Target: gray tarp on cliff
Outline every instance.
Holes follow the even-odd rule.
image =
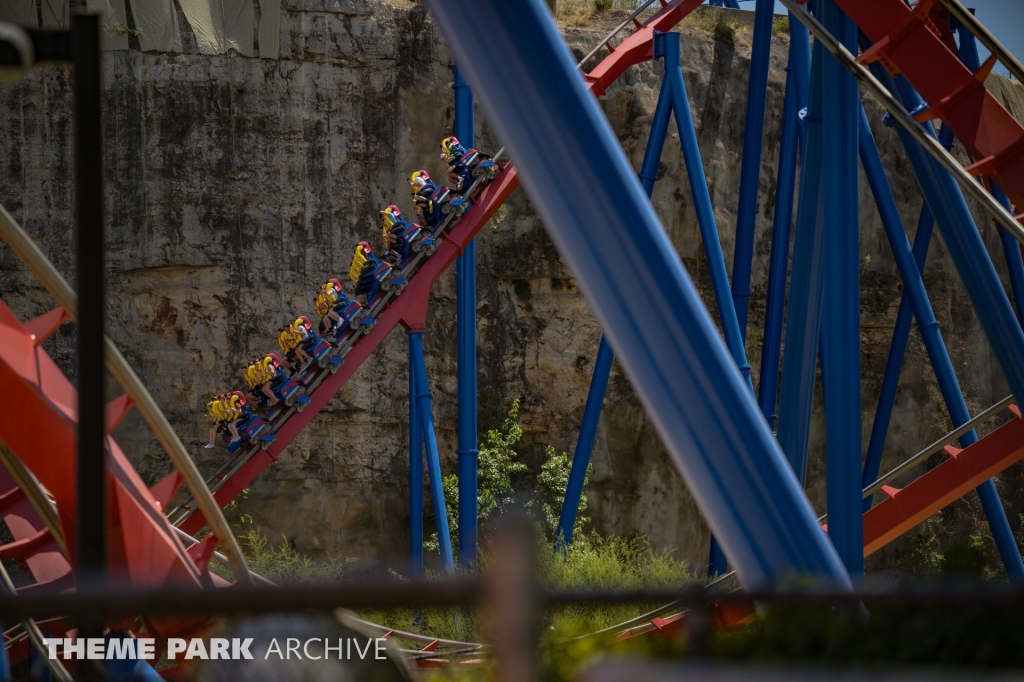
[[[244,56],[254,56],[253,28],[254,16],[251,0],[181,0],[182,9],[194,32],[200,52],[209,55],[222,54],[232,47]]]
[[[42,16],[42,28],[54,30],[66,30],[69,26],[69,0],[42,0],[41,6]]]
[[[260,0],[260,9],[261,13],[258,36],[259,54],[261,58],[279,59],[280,31],[280,0]]]
[[[15,23],[22,26],[33,28],[38,28],[38,23],[34,0],[0,0],[0,21]]]
[[[145,51],[182,52],[182,44],[176,14],[172,0],[133,0],[132,7],[136,27],[142,30],[138,37],[141,50]]]
[[[106,50],[128,50],[128,36],[126,32],[118,33],[117,27],[122,26],[127,27],[127,21],[125,5],[123,0],[87,0],[87,10],[100,16],[100,27],[101,49]]]

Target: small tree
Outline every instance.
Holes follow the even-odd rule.
[[[555,448],[549,445],[546,450],[546,459],[537,478],[538,493],[537,504],[540,508],[542,525],[549,540],[554,541],[557,535],[560,516],[568,484],[571,467],[571,460],[566,452],[557,455]],[[573,536],[579,536],[583,531],[583,526],[590,522],[590,518],[583,515],[588,506],[587,496],[582,494],[578,503],[576,518],[573,529]],[[584,480],[584,487],[588,481],[594,465],[588,464]]]
[[[500,428],[486,431],[483,437],[478,457],[478,517],[480,522],[485,521],[497,512],[498,514],[513,502],[517,485],[521,485],[528,472],[526,465],[520,462],[515,447],[522,438],[523,432],[519,417],[519,401],[515,400]],[[443,477],[442,483],[453,549],[457,550],[458,534],[458,477],[454,474]],[[438,535],[434,532],[425,543],[427,550],[439,551]]]
[[[558,454],[553,446],[547,446],[545,461],[538,476],[531,482],[527,466],[518,461],[519,454],[516,449],[524,433],[519,418],[519,401],[515,400],[499,429],[487,430],[483,437],[478,459],[478,518],[481,523],[499,515],[515,501],[516,493],[526,488],[535,488],[535,493],[526,503],[527,508],[534,516],[550,541],[554,541],[571,468],[571,460],[566,452]],[[444,477],[442,483],[453,550],[458,550],[458,476],[453,474]],[[587,496],[581,495],[573,534],[579,534],[590,519],[582,514],[588,507]],[[425,542],[426,550],[439,551],[438,537],[435,531]],[[585,485],[592,468],[591,464],[588,468]]]

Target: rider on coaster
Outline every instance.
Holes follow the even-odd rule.
[[[443,139],[440,145],[441,149],[440,158],[448,165],[447,178],[449,186],[456,192],[461,193],[470,187],[473,181],[469,177],[468,169],[461,162],[466,152],[456,137],[452,136]]]
[[[372,308],[378,300],[383,291],[390,287],[393,280],[393,268],[391,263],[378,257],[367,242],[361,240],[355,249],[348,277],[355,283],[355,295],[364,296],[368,307]]]
[[[418,223],[427,226],[432,233],[444,219],[435,195],[439,189],[438,185],[432,181],[426,170],[419,170],[411,174],[410,181],[412,192],[412,197],[415,207]]]
[[[500,171],[500,166],[487,155],[474,149],[467,150],[461,145],[456,137],[450,136],[441,141],[441,157],[448,165],[448,181],[454,192],[463,195],[472,187],[477,178],[492,179],[497,176]]]
[[[258,358],[249,363],[244,372],[244,376],[249,386],[251,394],[254,400],[259,399],[256,393],[257,389],[267,398],[267,407],[272,407],[279,402],[270,385],[275,376],[274,372],[268,371],[267,362],[268,358]]]
[[[384,245],[384,251],[387,261],[396,267],[400,267],[406,252],[410,250],[403,240],[403,236],[409,225],[405,220],[397,206],[390,205],[379,213],[383,222],[381,227]]]
[[[320,327],[321,334],[327,334],[331,333],[337,324],[341,322],[341,317],[334,309],[337,299],[333,282],[329,281],[317,289],[314,301],[314,308],[316,315],[321,318]]]
[[[300,368],[313,359],[305,352],[302,346],[303,336],[296,327],[295,322],[281,328],[278,332],[278,338],[279,346],[282,350],[286,367],[291,367],[292,363],[292,355],[294,355]]]
[[[311,350],[318,340],[317,336],[313,333],[311,322],[307,316],[301,314],[292,324],[292,328],[299,334],[301,341],[299,347],[306,351]]]
[[[226,427],[232,435],[231,444],[241,439],[238,432],[238,424],[244,413],[243,409],[245,405],[244,399],[236,392],[232,393],[216,396],[207,406],[209,416],[213,419],[214,423],[209,432],[209,440],[205,448],[209,449],[214,447],[215,436],[218,431]]]
[[[416,253],[426,249],[428,255],[432,253],[434,240],[428,236],[418,224],[410,224],[402,215],[397,206],[391,205],[380,212],[382,223],[382,233],[387,254],[388,262],[398,269],[402,269]]]
[[[364,313],[362,304],[353,298],[349,298],[343,290],[341,282],[335,278],[331,278],[318,289],[314,303],[316,314],[322,318],[319,328],[321,336],[334,336],[338,340],[339,336],[349,329],[355,329],[361,326],[372,326],[372,320],[368,321],[364,318]]]

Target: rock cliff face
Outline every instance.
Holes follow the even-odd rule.
[[[451,57],[423,8],[370,0],[284,1],[280,61],[199,55],[186,35],[184,55],[114,51],[104,57],[105,156],[110,334],[148,385],[205,471],[223,461],[223,450],[203,451],[205,398],[241,383],[239,371],[249,358],[274,346],[273,329],[310,309],[313,288],[326,277],[346,273],[355,241],[376,238],[376,211],[391,202],[411,211],[405,178],[418,167],[440,174],[436,143],[452,128]],[[241,507],[272,539],[284,534],[301,552],[364,557],[367,564],[406,554],[408,518],[406,344],[397,330],[275,464],[255,481]],[[522,399],[526,460],[536,468],[546,444],[572,451],[601,332],[521,189],[479,238],[479,356],[482,423],[516,397]],[[615,367],[605,402],[589,491],[595,528],[614,534],[644,533],[698,566],[706,561],[708,530],[624,376]],[[69,71],[47,66],[0,90],[0,156],[5,160],[0,199],[66,274],[72,275]],[[727,263],[731,266],[749,57],[749,26],[739,25],[731,44],[711,39],[701,20],[682,25],[683,66]],[[862,183],[861,212],[863,400],[866,443],[902,287],[866,183]],[[949,258],[936,238],[924,275],[972,410],[987,406],[1008,392]],[[454,272],[448,273],[433,291],[425,344],[444,472],[455,471],[456,386]],[[756,233],[753,297],[747,351],[757,377],[777,162],[786,44],[774,39]],[[898,462],[946,430],[948,423],[922,345],[913,337],[905,366],[883,466]],[[666,142],[653,202],[675,246],[715,316],[714,302],[677,135]],[[635,167],[642,158],[661,80],[660,64],[632,68],[601,102]],[[866,102],[907,231],[915,227],[921,199],[895,134],[880,125],[880,108]],[[0,295],[24,320],[54,305],[7,248],[0,246]],[[170,464],[140,419],[132,414],[115,435],[149,481],[166,474]],[[817,509],[824,509],[823,413],[815,408],[809,494]],[[49,351],[71,372],[74,330],[69,324],[46,344]],[[567,40],[580,57],[601,38],[601,30],[566,29]],[[979,222],[1000,272],[1006,271],[997,236],[988,220]],[[500,146],[478,110],[477,146],[493,150]],[[1007,512],[1016,519],[1016,484]]]

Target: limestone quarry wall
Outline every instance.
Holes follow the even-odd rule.
[[[110,335],[133,364],[205,472],[225,460],[224,450],[204,450],[206,397],[238,385],[243,363],[274,346],[273,329],[310,309],[312,290],[323,278],[346,273],[356,240],[376,237],[376,212],[391,201],[411,211],[405,178],[418,167],[441,173],[436,144],[452,128],[451,58],[423,7],[369,0],[286,0],[282,7],[281,60],[200,55],[186,33],[182,55],[119,50],[104,54],[104,117]],[[366,566],[406,554],[408,521],[406,340],[396,330],[280,458],[254,482],[240,508],[274,540],[283,534],[301,552],[362,557]],[[482,428],[518,397],[522,402],[525,460],[538,468],[546,445],[573,450],[601,331],[521,188],[479,236],[479,357]],[[594,529],[623,536],[641,532],[698,566],[706,560],[709,531],[626,380],[616,365],[604,405],[589,492]],[[68,69],[51,65],[0,89],[0,199],[69,278],[73,276]],[[739,28],[732,43],[715,42],[701,21],[682,25],[684,70],[726,259],[731,268],[749,56],[749,14],[727,15]],[[861,299],[864,438],[866,442],[902,287],[865,181],[861,184]],[[1009,393],[940,239],[935,238],[925,275],[934,307],[973,411]],[[748,353],[757,377],[787,48],[783,35],[773,45],[758,208]],[[444,472],[455,470],[456,385],[454,272],[447,273],[433,290],[425,346]],[[948,429],[948,422],[921,343],[912,337],[883,466],[900,461]],[[714,315],[714,302],[677,135],[669,134],[652,200],[660,218]],[[630,69],[601,102],[630,159],[639,168],[661,79],[660,65],[650,64]],[[869,115],[908,233],[916,227],[921,198],[894,132],[881,126],[879,106],[868,100]],[[24,320],[54,305],[6,246],[0,246],[0,296]],[[118,441],[150,482],[169,472],[169,460],[134,413],[115,431]],[[816,509],[824,510],[823,413],[815,407],[809,492]],[[71,373],[73,327],[67,324],[45,347]],[[602,31],[570,28],[565,37],[580,57],[597,41]],[[493,150],[501,145],[477,110],[477,147]],[[979,222],[1002,274],[1006,274],[997,237],[989,221]],[[1017,526],[1018,485],[1005,485],[1010,517]]]

